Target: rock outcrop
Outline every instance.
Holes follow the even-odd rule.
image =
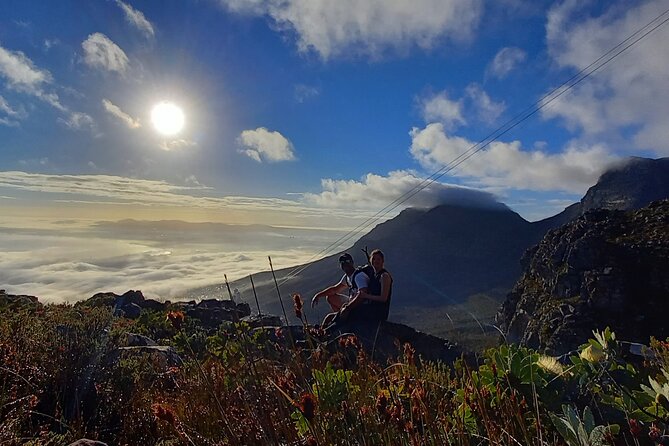
[[[34,296],[24,295],[18,295],[8,294],[3,288],[0,292],[0,308],[7,307],[11,307],[31,305],[41,305],[38,300],[38,298]]]
[[[635,211],[595,210],[588,212],[574,221],[547,234],[540,244],[529,250],[523,258],[524,273],[502,306],[497,318],[509,342],[517,342],[554,353],[562,353],[572,350],[592,335],[592,330],[610,326],[622,339],[646,343],[651,335],[661,338],[669,336],[669,326],[666,322],[669,306],[669,199],[652,203],[648,207]]]
[[[204,328],[215,329],[223,322],[239,320],[252,314],[247,303],[238,303],[228,300],[206,299],[199,302],[194,301],[170,303],[165,303],[152,299],[145,298],[141,291],[131,290],[121,295],[109,292],[96,294],[87,300],[78,304],[96,307],[103,306],[113,308],[115,315],[134,319],[138,318],[143,310],[161,311],[176,310],[182,311],[189,317],[199,319]]]
[[[325,342],[335,351],[338,347],[338,339],[349,335],[355,335],[359,341],[361,346],[371,358],[380,363],[385,363],[389,358],[393,360],[402,354],[405,344],[410,344],[415,351],[415,357],[431,361],[437,361],[445,363],[452,363],[459,358],[464,355],[469,359],[469,354],[450,341],[418,331],[411,327],[401,324],[389,322],[383,322],[380,326],[357,323],[359,324],[344,325],[335,329],[331,329],[319,338],[320,342]],[[290,346],[291,339],[297,344],[307,348],[311,346],[306,340],[303,326],[292,325],[294,326],[270,327],[263,327],[256,329],[264,332],[271,341]]]

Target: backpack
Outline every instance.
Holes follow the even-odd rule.
[[[385,321],[388,317],[392,294],[392,281],[391,283],[388,298],[386,302],[381,302],[366,300],[364,305],[358,307],[354,313],[354,319],[364,321]],[[381,281],[381,276],[387,271],[384,269],[377,274],[371,265],[366,265],[356,269],[356,271],[352,277],[352,281],[355,279],[355,275],[362,271],[369,276],[368,294],[380,295],[382,286]]]
[[[353,285],[349,287],[349,292],[354,289],[355,285],[355,280],[356,276],[360,273],[364,273],[368,276],[370,283],[368,286],[372,284],[372,282],[375,278],[375,273],[374,268],[370,265],[363,265],[365,266],[360,266],[356,268],[351,278],[351,285]],[[381,293],[380,292],[380,282],[379,285],[379,290],[377,294]]]

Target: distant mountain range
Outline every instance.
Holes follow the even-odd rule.
[[[460,304],[476,296],[489,300],[491,306],[497,306],[521,275],[520,259],[526,250],[539,242],[549,230],[556,228],[595,208],[628,210],[643,207],[652,201],[669,197],[669,158],[655,159],[633,158],[603,174],[596,185],[592,186],[580,202],[572,205],[559,214],[537,222],[529,222],[502,204],[486,207],[473,207],[466,204],[438,206],[429,210],[409,208],[403,211],[394,218],[378,225],[346,251],[351,253],[359,264],[366,263],[362,249],[381,248],[386,255],[387,267],[394,277],[393,298],[390,319],[400,321],[429,331],[429,326],[419,319],[437,313],[446,306]],[[337,262],[338,253],[313,262],[297,276],[286,278],[295,267],[276,271],[285,305],[289,305],[289,293],[300,292],[306,300],[341,277]],[[263,312],[282,313],[270,272],[254,275],[256,289]],[[253,302],[251,287],[247,278],[230,284],[234,288],[238,288],[246,301]],[[314,322],[322,316],[327,306],[324,302],[317,311],[306,314]]]

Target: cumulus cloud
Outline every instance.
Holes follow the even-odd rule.
[[[474,189],[437,182],[429,182],[410,171],[394,171],[385,176],[369,173],[359,181],[326,179],[321,180],[322,192],[318,194],[305,193],[304,198],[306,202],[319,206],[333,208],[379,209],[393,202],[400,197],[406,196],[407,200],[400,205],[400,209],[407,207],[420,207],[429,208],[442,204],[457,204],[480,207],[497,207],[501,206],[492,194]],[[423,186],[427,186],[420,190],[416,190]]]
[[[295,159],[293,147],[290,141],[277,131],[270,131],[262,126],[254,130],[246,130],[242,132],[238,138],[238,142],[243,148],[240,152],[253,159],[258,162],[266,161],[271,162],[289,161]]]
[[[139,120],[134,118],[120,109],[120,108],[107,99],[103,99],[102,102],[103,106],[106,111],[120,120],[127,126],[132,129],[139,128],[140,126]]]
[[[495,102],[479,84],[473,83],[466,87],[464,95],[459,99],[451,99],[446,91],[424,96],[418,100],[421,113],[426,123],[440,122],[446,129],[450,130],[466,125],[473,120],[478,120],[487,124],[493,124],[504,111],[506,107],[503,102]]]
[[[553,154],[537,150],[524,152],[519,141],[510,142],[494,142],[449,173],[462,178],[475,186],[508,189],[523,189],[561,191],[573,193],[582,193],[595,183],[603,171],[618,158],[611,155],[604,145],[581,146],[574,143],[561,152]],[[462,137],[448,135],[442,124],[432,123],[423,129],[413,128],[410,133],[412,140],[410,151],[413,157],[426,169],[435,170],[447,165],[472,148],[476,144]]]
[[[446,39],[461,40],[470,38],[478,25],[483,9],[483,3],[479,0],[416,0],[409,2],[402,0],[271,0],[267,1],[251,0],[218,0],[232,12],[268,16],[277,29],[296,36],[298,49],[303,52],[314,51],[324,59],[356,55],[376,58],[389,51],[405,51],[413,47],[424,49],[434,48]]]
[[[660,155],[669,155],[669,128],[666,124],[666,117],[669,113],[669,90],[667,86],[669,67],[665,62],[669,57],[669,29],[665,26],[660,28],[620,56],[616,60],[543,110],[544,118],[561,118],[572,130],[581,132],[584,138],[599,140],[612,137],[628,137],[629,144],[641,150],[651,150]],[[584,10],[589,4],[570,0],[556,4],[549,12],[546,28],[548,52],[557,66],[575,72],[585,68],[616,44],[648,23],[666,9],[666,3],[661,0],[652,0],[629,6],[621,1],[613,3],[598,16],[593,16]]]
[[[49,71],[38,68],[23,52],[17,51],[16,52],[8,50],[0,46],[0,74],[5,80],[10,89],[37,97],[45,102],[62,111],[67,110],[62,105],[57,94],[52,92],[45,91],[44,87],[52,82],[52,76]]]
[[[97,32],[92,34],[81,44],[84,51],[84,60],[86,64],[93,68],[101,69],[118,73],[122,75],[126,73],[129,63],[128,58],[124,51],[104,34]]]
[[[479,84],[470,84],[466,89],[467,96],[468,96],[472,103],[479,120],[480,120],[488,124],[494,124],[504,111],[506,107],[504,102],[494,102]]]
[[[120,0],[116,0],[116,3],[123,11],[127,22],[133,26],[145,35],[145,37],[150,38],[154,37],[155,34],[153,25],[147,20],[142,12],[136,9]]]
[[[505,77],[521,63],[525,61],[527,56],[525,51],[516,47],[505,47],[498,51],[498,52],[488,66],[486,72],[500,79]]]
[[[463,107],[462,100],[455,101],[449,98],[447,92],[443,91],[434,95],[426,97],[420,100],[421,110],[423,117],[426,122],[440,122],[447,128],[451,129],[467,123],[463,115]]]

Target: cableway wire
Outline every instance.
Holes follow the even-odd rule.
[[[669,8],[644,25],[577,73],[507,121],[480,141],[441,168],[422,180],[415,186],[392,201],[354,228],[343,235],[314,255],[304,264],[295,268],[279,283],[280,285],[302,273],[311,266],[312,261],[351,240],[355,235],[386,215],[408,200],[488,146],[493,142],[513,129],[543,109],[619,56],[623,53],[669,21],[669,17],[663,17],[669,14]]]

